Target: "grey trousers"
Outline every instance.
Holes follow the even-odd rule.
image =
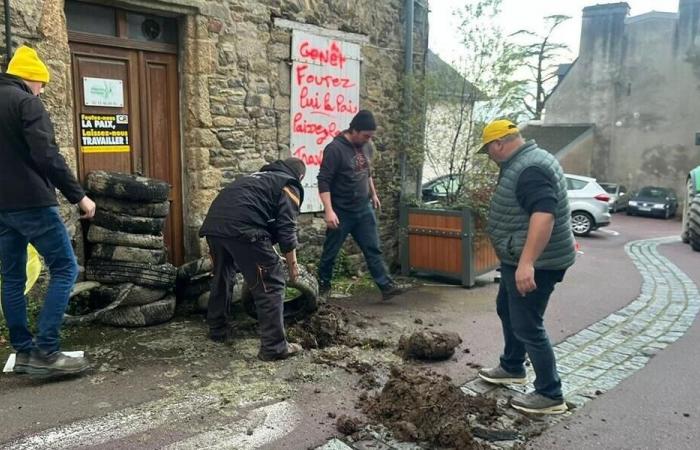
[[[285,278],[282,260],[274,250],[270,241],[248,242],[231,238],[207,237],[208,242],[213,261],[213,275],[207,317],[207,322],[212,333],[224,332],[231,322],[230,305],[236,270],[240,271],[251,291],[256,306],[261,342],[260,352],[265,356],[273,356],[285,353],[287,349],[283,318],[283,304],[285,292]]]

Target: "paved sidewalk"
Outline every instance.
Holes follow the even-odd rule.
[[[658,252],[658,245],[679,242],[679,237],[669,237],[631,242],[625,245],[625,250],[635,264],[643,279],[641,294],[627,306],[571,336],[555,346],[559,371],[563,382],[563,388],[567,401],[579,407],[602,393],[615,387],[623,380],[644,367],[653,356],[684,335],[695,319],[700,309],[700,295],[694,282],[674,264]],[[318,449],[329,450],[361,449],[368,448],[393,449],[421,448],[414,445],[398,444],[379,435],[372,441],[348,443],[335,439]],[[516,391],[526,392],[527,388],[492,386],[477,378],[465,384],[462,388],[466,394],[485,394],[505,403]],[[575,410],[564,415],[547,417],[543,420],[549,425],[553,424],[574,413]],[[511,441],[494,444],[507,449],[518,443]],[[535,374],[530,370],[528,378],[531,385]]]

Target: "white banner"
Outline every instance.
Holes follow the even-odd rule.
[[[323,207],[318,194],[317,177],[322,159],[324,147],[331,142],[335,136],[348,127],[351,119],[359,111],[360,45],[353,44],[294,30],[292,42],[291,119],[291,130],[290,147],[292,155],[302,159],[306,164],[307,170],[303,185],[306,192],[302,212],[313,212],[322,211]]]

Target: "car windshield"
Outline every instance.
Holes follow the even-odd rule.
[[[668,192],[661,188],[645,187],[640,190],[638,195],[641,197],[656,198],[664,198],[668,196]]]
[[[614,194],[616,193],[617,185],[613,184],[605,183],[600,183],[600,185],[606,192],[610,194]]]

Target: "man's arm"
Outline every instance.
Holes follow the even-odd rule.
[[[83,213],[83,218],[91,218],[95,212],[95,204],[88,198],[60,153],[56,144],[54,132],[48,113],[37,96],[21,102],[20,107],[24,135],[30,151],[30,158],[42,176],[46,178],[73,204],[78,203]]]
[[[279,244],[281,252],[284,254],[287,264],[289,270],[290,280],[295,280],[298,275],[298,268],[296,254],[296,248],[298,244],[297,237],[297,219],[300,209],[300,199],[298,189],[288,185],[283,188],[278,204],[278,209],[276,221],[276,239]]]
[[[535,212],[530,216],[529,223],[529,227],[525,245],[521,255],[515,275],[516,285],[519,292],[523,296],[536,289],[534,264],[542,253],[551,238],[554,222],[554,215],[550,213],[540,212]]]
[[[337,169],[338,163],[337,159],[339,156],[331,150],[329,144],[325,150],[318,176],[317,175],[319,193],[324,209],[324,217],[327,227],[331,229],[336,229],[339,225],[339,220],[333,209],[332,205],[330,188]]]
[[[373,206],[376,210],[381,208],[381,203],[377,193],[375,187],[372,176],[370,176],[369,179],[369,183],[370,193],[372,201]]]
[[[523,296],[536,289],[534,264],[540,256],[549,242],[554,224],[554,214],[557,203],[555,185],[548,173],[538,167],[531,167],[524,170],[519,177],[516,190],[517,199],[522,208],[530,215],[528,231],[525,244],[521,254],[515,276],[516,286],[519,293]]]

